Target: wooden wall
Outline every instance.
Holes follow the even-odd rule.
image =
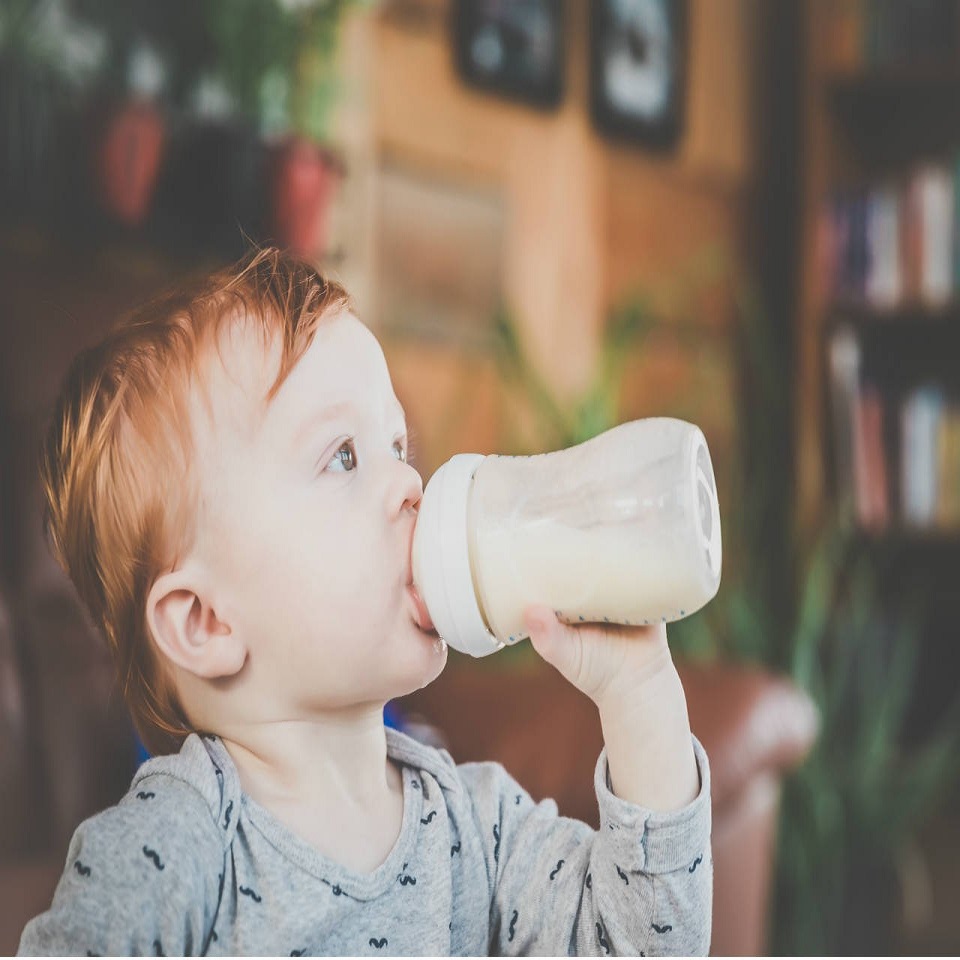
[[[588,105],[588,8],[586,0],[567,0],[566,93],[559,109],[545,113],[468,87],[457,74],[452,57],[447,0],[409,0],[351,20],[341,49],[348,81],[339,135],[351,173],[340,204],[339,235],[348,249],[338,268],[377,330],[377,278],[390,251],[377,248],[377,174],[384,164],[398,164],[419,174],[499,196],[503,210],[501,289],[534,363],[567,399],[577,395],[591,379],[599,336],[609,309],[640,286],[669,314],[689,284],[690,265],[709,250],[720,250],[732,267],[742,259],[757,164],[756,106],[759,0],[690,0],[684,133],[675,152],[665,156],[604,138],[592,129]],[[450,341],[395,337],[382,333],[397,390],[420,437],[420,465],[425,475],[456,450],[493,451],[502,440],[506,403],[490,356]],[[623,403],[633,416],[681,412],[691,396],[703,396],[701,420],[712,446],[725,446],[732,426],[730,367],[725,353],[733,314],[729,283],[721,282],[697,293],[694,312],[704,327],[703,341],[690,349],[662,336],[631,358]]]

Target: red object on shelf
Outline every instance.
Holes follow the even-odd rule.
[[[854,471],[857,518],[861,526],[868,530],[876,532],[886,530],[890,524],[890,499],[888,485],[888,464],[883,440],[884,424],[884,413],[883,400],[878,390],[872,387],[864,387],[860,394],[854,413]]]
[[[330,152],[306,138],[293,137],[282,144],[275,153],[272,188],[273,232],[278,243],[298,254],[306,256],[319,256],[326,252],[330,205],[337,185],[343,173],[342,165]]]
[[[101,136],[97,141],[94,168],[98,191],[104,207],[119,220],[132,226],[142,223],[149,211],[160,166],[166,137],[164,120],[158,108],[148,101],[130,100],[119,105],[108,115]]]

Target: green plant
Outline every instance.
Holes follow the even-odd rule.
[[[244,113],[268,132],[290,131],[317,142],[323,142],[329,135],[330,112],[341,90],[335,60],[341,21],[347,9],[365,0],[310,0],[300,3],[277,0],[209,0],[203,6],[204,20],[215,54],[217,68]]]
[[[583,396],[569,406],[558,401],[542,376],[529,362],[522,347],[517,329],[505,307],[501,307],[495,318],[495,345],[497,360],[501,373],[508,382],[521,386],[536,413],[538,442],[545,449],[558,449],[577,444],[613,426],[617,422],[618,398],[623,369],[630,347],[642,340],[655,323],[645,303],[637,301],[615,313],[607,327],[601,346],[601,354],[598,369]],[[512,452],[526,447],[512,422],[508,426],[512,433],[506,444]]]
[[[201,0],[166,0],[162,5],[143,0],[74,0],[75,10],[86,25],[97,28],[108,51],[99,60],[99,85],[110,94],[126,94],[133,55],[141,46],[154,53],[163,68],[166,99],[180,108],[187,108],[200,83],[211,80],[222,85],[233,110],[267,135],[291,132],[320,143],[329,136],[330,113],[341,91],[336,59],[341,23],[348,9],[372,0]],[[15,0],[14,16],[7,18],[14,25],[26,19],[18,7],[29,8],[34,1]]]
[[[63,65],[63,37],[45,26],[52,3],[38,3],[34,0],[9,0],[0,9],[0,57],[22,63],[41,64],[48,69],[59,74]]]
[[[885,952],[889,947],[896,861],[907,842],[957,776],[960,751],[960,700],[956,701],[939,727],[919,744],[905,745],[905,728],[915,683],[922,593],[918,587],[898,591],[895,604],[885,595],[875,550],[838,523],[831,523],[823,532],[806,567],[798,615],[790,635],[790,674],[813,697],[821,717],[821,735],[805,764],[785,784],[780,825],[774,932],[776,953],[812,955]]]
[[[105,58],[99,35],[53,0],[6,0],[0,7],[0,65],[3,69],[4,86],[11,86],[18,74],[24,86],[43,85],[60,96],[72,95],[102,69]],[[10,131],[23,117],[5,116],[3,128],[5,136],[15,135],[17,130]],[[5,89],[0,88],[5,100],[13,100]]]
[[[97,68],[96,57],[89,54],[95,43],[88,43],[89,35],[78,36],[74,25],[54,3],[34,0],[8,0],[0,5],[0,130],[0,208],[7,215],[27,210],[33,215],[44,213],[58,215],[66,187],[68,165],[63,158],[70,150],[64,130],[76,91]]]
[[[527,453],[576,445],[619,423],[624,372],[631,353],[654,333],[665,329],[663,312],[654,307],[654,302],[667,302],[675,318],[669,322],[670,335],[687,345],[697,342],[703,335],[703,327],[691,318],[695,294],[714,282],[727,270],[726,256],[722,251],[710,248],[691,258],[672,283],[654,292],[639,290],[628,296],[611,311],[602,331],[598,361],[591,380],[582,394],[566,402],[559,401],[545,378],[526,354],[518,328],[505,305],[501,305],[494,318],[494,354],[505,385],[520,392],[533,410],[536,420],[536,440],[530,441],[521,437],[513,422],[506,424],[509,432],[507,444],[514,451]]]
[[[146,21],[152,20],[150,7],[139,0],[76,0],[75,8],[84,23],[98,31],[105,45],[105,55],[101,58],[96,82],[101,91],[111,95],[121,96],[127,93],[132,53],[137,44],[145,38],[147,32]]]

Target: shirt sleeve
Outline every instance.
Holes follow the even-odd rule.
[[[168,776],[158,775],[141,780],[119,804],[81,823],[71,839],[64,871],[49,909],[26,924],[20,940],[18,955],[196,955],[204,952],[215,920],[224,872],[224,847],[208,806],[196,789]]]
[[[581,821],[559,816],[554,800],[535,802],[498,763],[461,764],[458,768],[470,794],[484,849],[490,886],[491,955],[707,955],[710,943],[713,871],[710,844],[711,820],[709,763],[701,744],[694,737],[693,744],[700,777],[700,793],[686,808],[670,813],[658,813],[616,796],[611,790],[605,747],[599,756],[594,779],[600,814],[598,831]]]

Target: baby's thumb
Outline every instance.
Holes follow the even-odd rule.
[[[524,621],[534,648],[541,657],[557,669],[570,681],[579,665],[578,645],[580,640],[575,629],[559,620],[553,610],[543,605],[534,605],[524,610]]]

